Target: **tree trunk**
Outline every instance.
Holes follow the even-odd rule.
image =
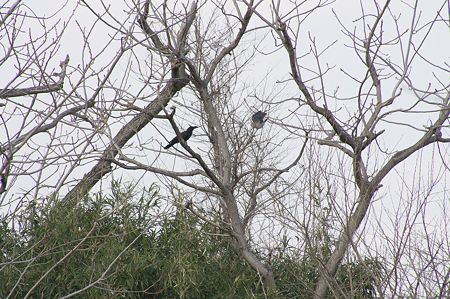
[[[119,131],[113,139],[109,146],[104,151],[100,159],[97,163],[66,195],[63,200],[77,200],[87,194],[96,183],[112,170],[111,160],[116,156],[120,148],[122,148],[126,143],[129,140],[148,124],[169,102],[176,93],[190,82],[185,78],[176,78],[169,81],[158,96],[138,114]]]

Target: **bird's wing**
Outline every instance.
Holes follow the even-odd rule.
[[[255,113],[252,117],[252,121],[255,122],[263,122],[266,115],[266,113],[261,111],[259,111]]]

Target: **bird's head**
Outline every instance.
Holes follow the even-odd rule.
[[[191,126],[187,129],[193,131],[195,129],[199,127],[197,126]]]

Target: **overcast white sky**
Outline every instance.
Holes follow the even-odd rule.
[[[338,15],[341,22],[350,30],[356,29],[357,34],[363,35],[360,23],[361,9],[359,1],[341,0],[316,12],[303,23],[300,29],[302,38],[297,46],[300,54],[308,52],[310,45],[308,35],[316,40],[318,48],[324,48],[335,41],[335,45],[322,56],[322,63],[335,67],[326,78],[326,86],[330,94],[338,87],[341,98],[357,94],[357,85],[340,70],[342,69],[355,76],[361,77],[366,70],[363,64],[357,60],[350,40],[342,34],[342,29],[334,14]],[[373,211],[377,216],[389,211],[393,213],[402,206],[399,191],[407,186],[419,183],[418,176],[423,179],[423,183],[432,181],[431,168],[434,175],[442,178],[427,211],[430,223],[435,219],[437,224],[442,224],[442,201],[449,201],[450,174],[443,166],[437,152],[431,152],[428,147],[422,156],[411,157],[386,178],[385,185],[378,197],[385,195],[390,197],[375,201]],[[51,0],[24,2],[40,17],[56,15],[49,21],[69,22],[59,49],[53,60],[54,68],[58,68],[59,61],[69,54],[71,67],[86,63],[83,59],[83,38],[79,28],[88,30],[96,20],[88,9],[77,6],[75,1],[69,1],[65,4]],[[267,56],[261,55],[254,59],[244,75],[246,85],[255,86],[265,80],[267,86],[273,86],[275,92],[268,91],[266,95],[272,95],[276,100],[297,95],[298,91],[289,85],[278,87],[277,81],[289,78],[288,63],[286,53],[282,50]],[[433,69],[435,76],[447,85],[450,79],[448,68],[450,64],[450,32],[447,25],[439,24],[431,33],[421,51],[432,63],[441,66],[443,70]],[[380,143],[382,148],[391,150],[404,148],[417,139],[418,132],[407,127],[388,124],[381,124],[387,131]],[[428,85],[438,86],[438,80],[434,77],[429,64],[419,58],[410,73],[411,77],[421,82],[421,88],[426,89]],[[114,30],[99,22],[91,33],[90,50],[94,53],[100,52],[111,39]],[[421,24],[426,25],[445,4],[444,0],[419,1]],[[128,29],[135,16],[128,16],[123,12],[128,10],[124,1],[104,1],[109,3],[110,11]],[[412,11],[407,9],[407,4],[400,1],[392,1],[392,14],[399,17],[401,28],[408,28]],[[426,124],[429,118],[433,117],[433,113],[402,115],[399,120],[395,115],[391,120],[414,124]],[[106,52],[101,54],[96,62],[96,67],[101,67],[112,61],[122,36],[119,34],[115,43],[108,47]],[[262,48],[270,51],[274,45],[274,41],[266,31],[261,30],[249,33],[248,40],[266,37]],[[393,21],[386,21],[383,26],[385,41],[397,36]],[[382,50],[388,51],[392,61],[401,61],[401,53],[396,45]],[[404,92],[397,105],[402,106],[415,96],[403,85]],[[150,126],[144,130],[146,136],[156,136],[154,140],[164,140],[155,129]],[[383,81],[385,96],[389,96],[396,82]],[[120,80],[122,75],[119,71],[127,68],[125,59],[113,74],[113,78]],[[343,115],[355,108],[336,101],[336,109],[342,108]],[[3,69],[0,84],[4,84],[9,74],[15,74],[13,69]],[[180,119],[181,126],[186,127],[194,122],[190,115]],[[300,59],[303,68],[315,68],[315,61]],[[446,163],[450,164],[449,145],[441,148]],[[290,108],[285,106],[286,110],[272,111],[270,117],[280,117]],[[128,179],[139,179],[141,175],[135,177],[136,172],[123,172]],[[38,34],[40,29],[32,24],[29,29],[31,36]],[[373,1],[363,1],[367,12],[373,9]],[[156,165],[172,167],[172,160],[163,160]],[[129,82],[136,82],[136,86],[131,86],[129,90],[138,90],[140,82],[135,78],[131,78]],[[163,127],[163,132],[171,132],[169,126],[161,121],[155,121]],[[242,106],[244,116],[252,112],[250,106]],[[76,175],[81,176],[91,165],[81,167]],[[210,10],[204,6],[199,14],[207,16]],[[97,1],[87,1],[98,7],[98,13],[103,11]],[[415,172],[415,167],[419,160],[423,172]],[[138,51],[144,60],[147,52],[143,49]],[[425,34],[426,30],[422,28],[417,37]],[[287,148],[281,153],[292,152],[292,148]],[[197,135],[193,140],[200,141],[202,137]],[[76,10],[70,21],[66,19]],[[152,145],[156,148],[160,145],[155,141]],[[394,228],[392,223],[387,225],[390,230]],[[149,163],[154,160],[153,156],[148,158]],[[410,5],[413,1],[404,1]],[[448,19],[448,14],[441,17]],[[445,8],[442,12],[449,12]],[[266,9],[265,14],[270,16]],[[390,221],[388,216],[385,221]]]

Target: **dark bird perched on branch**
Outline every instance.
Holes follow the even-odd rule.
[[[254,114],[253,113],[252,120],[252,127],[258,129],[262,128],[264,124],[267,119],[265,118],[267,114],[267,113],[260,111],[259,111]]]
[[[183,139],[183,140],[187,141],[192,135],[194,129],[199,128],[196,126],[190,126],[187,130],[181,133],[180,134]],[[177,143],[179,143],[179,140],[177,136],[176,135],[169,143],[169,144],[164,147],[164,149],[168,149]]]

